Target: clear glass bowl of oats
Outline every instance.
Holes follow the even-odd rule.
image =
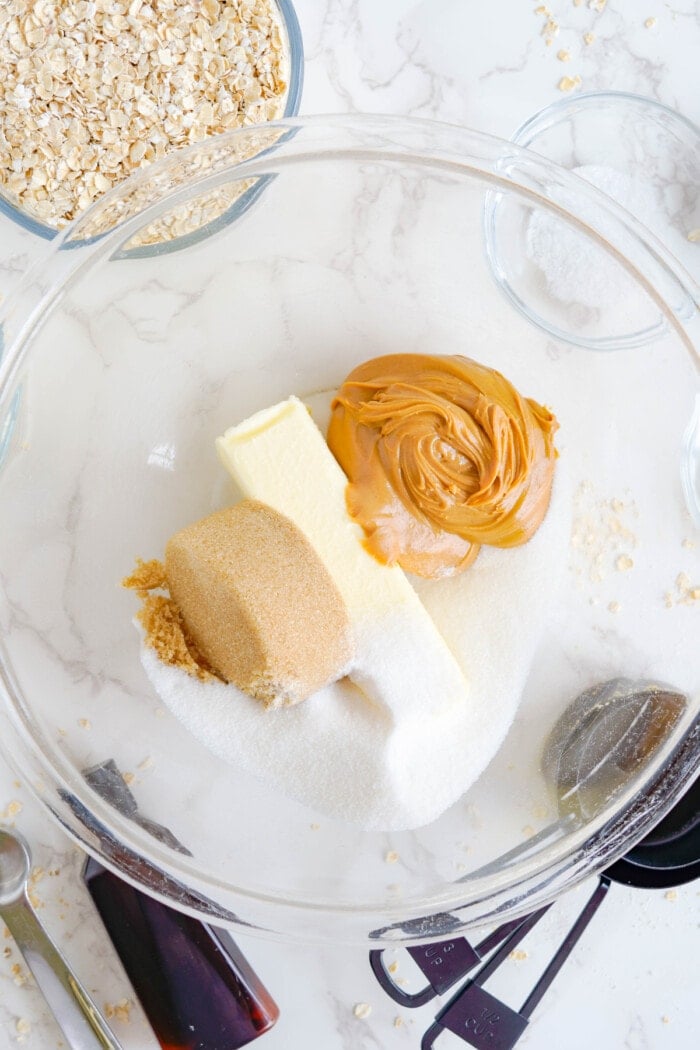
[[[113,186],[177,149],[236,128],[297,115],[303,83],[303,43],[292,0],[169,0],[105,2],[98,0],[70,0],[57,8],[56,4],[5,5],[0,13],[0,71],[4,86],[0,106],[0,212],[40,237],[50,239]],[[238,185],[235,193],[225,186],[173,210],[143,235],[134,250],[158,252],[206,235],[243,212],[256,196]]]
[[[303,940],[373,945],[434,940],[532,910],[618,858],[668,810],[698,769],[700,538],[686,510],[677,466],[698,387],[698,307],[685,273],[623,211],[562,168],[517,146],[467,129],[396,118],[350,116],[286,121],[227,133],[172,154],[109,192],[56,238],[4,312],[0,407],[6,445],[0,472],[0,745],[21,778],[78,843],[148,892],[227,926]],[[357,701],[311,698],[288,710],[253,708],[235,692],[187,694],[163,685],[134,625],[136,597],[120,585],[137,558],[159,559],[171,534],[237,499],[213,444],[229,427],[295,394],[317,415],[350,371],[366,359],[395,352],[468,356],[496,370],[557,415],[556,502],[529,543],[509,550],[483,549],[462,577],[434,581],[432,617],[462,601],[444,636],[470,625],[466,643],[450,635],[468,684],[469,733],[446,741],[439,720],[414,708],[407,736],[395,735],[391,769],[383,767],[364,728],[390,729]],[[497,190],[521,216],[555,214],[621,267],[632,289],[617,306],[622,316],[653,306],[665,325],[654,346],[596,354],[552,338],[503,299],[484,247],[483,202]],[[616,784],[566,808],[542,749],[574,697],[593,685],[620,677],[669,683],[684,696],[617,767]],[[241,220],[156,261],[132,250],[155,223],[201,195],[239,186],[264,188]],[[413,804],[412,814],[371,808],[392,786]],[[418,818],[441,804],[469,772],[472,786],[427,822]],[[132,794],[105,792],[105,762]],[[605,240],[590,223],[592,201],[605,218]],[[430,594],[417,580],[410,583],[427,609]],[[684,297],[695,309],[680,314],[673,305]]]

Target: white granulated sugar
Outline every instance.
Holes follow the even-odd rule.
[[[560,457],[549,511],[537,533],[526,545],[508,550],[482,549],[474,565],[457,577],[432,581],[412,579],[412,583],[470,684],[463,701],[429,718],[419,715],[397,721],[369,702],[360,690],[346,679],[330,686],[293,708],[268,710],[231,685],[198,681],[179,669],[164,665],[153,650],[142,645],[142,663],[158,695],[185,727],[213,753],[323,814],[374,829],[401,830],[422,826],[435,819],[467,790],[493,758],[511,725],[549,607],[563,572],[568,549],[571,500]],[[401,636],[397,632],[391,644],[401,646]]]
[[[629,279],[619,265],[589,239],[552,214],[538,209],[532,213],[527,227],[526,248],[528,257],[541,269],[550,295],[565,303],[577,303],[592,308],[610,306],[616,302]],[[574,173],[602,191],[653,230],[659,219],[659,212],[653,190],[639,180],[612,168],[599,165],[582,165],[571,169]],[[581,202],[570,201],[583,220],[588,219],[605,236],[605,219],[594,204],[589,207],[589,215],[581,211]],[[558,204],[567,207],[566,195],[558,191],[556,198]]]

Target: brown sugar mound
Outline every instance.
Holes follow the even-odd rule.
[[[165,588],[166,584],[165,566],[160,560],[154,559],[147,561],[137,558],[136,567],[133,572],[122,580],[122,587],[136,590],[140,597],[145,597],[148,591]]]
[[[164,563],[156,559],[145,562],[137,558],[137,566],[133,573],[121,582],[124,587],[135,590],[142,600],[142,606],[136,616],[144,630],[146,644],[153,648],[164,663],[181,668],[204,682],[216,677],[186,630],[180,611],[172,598],[164,594],[151,594],[152,590],[161,590],[167,587]]]
[[[165,562],[168,587],[197,650],[219,675],[270,707],[297,703],[344,674],[352,655],[351,633],[347,610],[333,580],[308,540],[292,521],[265,504],[246,499],[234,507],[217,512],[177,533],[167,544]]]

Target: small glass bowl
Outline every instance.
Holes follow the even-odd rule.
[[[137,244],[129,248],[128,252],[137,257],[147,257],[183,249],[214,233],[241,215],[252,205],[264,188],[264,184],[260,180],[248,188],[234,194],[229,206],[186,233],[167,239],[153,239],[152,243]],[[302,95],[304,68],[303,42],[299,22],[291,0],[274,0],[279,12],[280,20],[287,42],[288,66],[288,82],[285,106],[281,118],[291,118],[298,114]],[[0,216],[7,216],[21,227],[46,240],[55,238],[59,230],[43,222],[20,208],[0,192]],[[197,201],[190,200],[187,205],[193,210],[197,205]],[[2,456],[2,436],[0,432],[0,460]],[[93,239],[88,233],[85,239]]]
[[[511,140],[564,167],[619,203],[693,274],[700,272],[700,185],[700,130],[689,120],[654,100],[620,92],[586,93],[558,101],[529,118],[515,133]],[[616,307],[633,286],[622,265],[555,216],[514,214],[506,196],[494,192],[485,207],[486,246],[496,279],[512,303],[551,336],[589,349],[611,350],[645,345],[660,337],[667,325],[651,303],[641,314],[635,309],[625,314]],[[583,218],[605,233],[605,224],[599,204],[593,195]],[[552,188],[551,199],[566,211],[570,192]],[[683,300],[671,303],[676,311],[688,316],[693,304]]]

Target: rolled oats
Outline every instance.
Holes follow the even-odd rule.
[[[8,0],[0,6],[0,192],[28,214],[58,229],[73,219],[116,182],[175,149],[235,127],[259,124],[282,116],[287,88],[287,57],[277,5],[271,0],[31,0]],[[230,192],[220,203],[220,215],[230,204]]]

